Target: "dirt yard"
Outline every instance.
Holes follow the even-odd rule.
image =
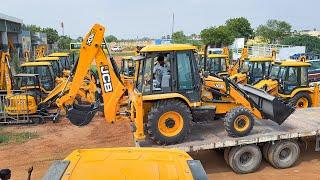
[[[41,179],[52,162],[52,161],[62,159],[75,149],[82,148],[114,147],[125,146],[133,146],[133,142],[132,135],[130,131],[129,122],[120,122],[112,125],[105,122],[98,114],[89,125],[81,128],[70,125],[66,120],[56,124],[50,122],[43,125],[33,126],[18,126],[6,127],[3,131],[20,132],[35,132],[40,136],[22,144],[18,144],[0,145],[0,168],[10,168],[12,171],[13,179],[26,179],[27,175],[27,169],[32,166],[35,167],[31,179]],[[283,170],[277,170],[273,168],[268,164],[264,162],[258,172],[245,175],[236,175],[224,162],[222,152],[208,151],[192,154],[193,158],[201,160],[206,171],[211,179],[258,179],[292,179],[320,179],[319,171],[320,167],[320,155],[312,150],[312,145],[307,152],[302,152],[302,157],[295,167]]]

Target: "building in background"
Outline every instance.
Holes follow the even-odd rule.
[[[0,50],[4,50],[6,51],[10,48],[21,48],[22,46],[22,35],[21,37],[22,27],[23,22],[21,19],[10,16],[0,13],[0,36],[1,34],[0,41]]]
[[[307,35],[316,37],[320,38],[320,30],[314,29],[312,30],[304,30],[296,32],[298,34],[303,35]]]

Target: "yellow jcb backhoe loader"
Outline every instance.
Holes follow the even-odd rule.
[[[228,79],[224,80],[210,76],[200,76],[195,58],[195,47],[188,45],[153,45],[144,47],[140,52],[141,58],[136,59],[136,73],[135,89],[130,97],[131,105],[130,114],[135,140],[145,140],[146,134],[158,144],[172,144],[182,142],[190,132],[191,122],[214,120],[216,116],[223,116],[226,132],[233,137],[247,136],[254,126],[254,119],[269,119],[279,124],[283,123],[294,110],[291,106],[287,105],[278,99],[260,90],[244,85],[238,85]],[[119,103],[126,90],[121,78],[116,64],[113,58],[107,58],[101,46],[104,39],[104,27],[96,23],[82,42],[79,59],[72,82],[82,82],[93,60],[95,60],[97,65],[99,80],[101,84],[105,118],[107,122],[116,122],[118,115],[128,115],[128,112],[119,112]],[[57,99],[56,104],[66,110],[67,116],[71,123],[80,126],[89,123],[100,107],[97,103],[87,106],[80,106],[75,103],[76,94],[80,87],[80,83],[72,83],[69,92]]]
[[[2,74],[6,85],[6,89],[3,89],[0,101],[4,106],[4,110],[0,114],[0,119],[1,123],[22,123],[22,121],[27,122],[41,122],[46,118],[52,119],[56,113],[52,114],[47,111],[48,109],[59,95],[68,91],[71,84],[66,79],[62,82],[56,85],[54,81],[52,68],[50,63],[46,62],[29,62],[22,64],[22,70],[24,73],[16,75],[12,77],[10,69],[8,53],[4,53],[0,66],[6,69]],[[93,84],[90,82],[95,82],[95,78],[89,80],[87,75],[81,84],[81,88],[77,93],[77,100],[86,103],[94,103],[97,99],[97,88],[95,83]]]
[[[269,74],[272,63],[275,61],[276,57],[276,50],[273,49],[270,57],[250,57],[246,59],[241,63],[242,65],[239,70],[240,72],[229,77],[231,79],[237,83],[245,84],[249,84],[252,85],[256,83],[265,77]]]
[[[274,63],[271,68],[270,75],[266,78],[260,81],[254,85],[256,88],[263,89],[271,95],[278,96],[297,108],[318,107],[318,101],[319,89],[318,85],[311,87],[309,86],[308,75],[308,68],[312,65],[304,60],[306,59],[299,59],[298,61],[294,60],[287,60]]]

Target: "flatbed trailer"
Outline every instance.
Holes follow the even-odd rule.
[[[136,141],[136,146],[145,147],[174,148],[182,150],[186,152],[193,152],[212,149],[223,149],[226,162],[236,173],[247,173],[252,172],[258,168],[263,157],[273,166],[277,168],[286,168],[294,165],[299,156],[301,142],[308,137],[315,137],[316,141],[315,151],[320,151],[320,108],[297,109],[281,126],[269,120],[256,120],[254,128],[249,136],[237,138],[229,137],[224,129],[223,121],[217,121],[193,124],[191,133],[187,139],[182,143],[173,145],[163,146],[157,145],[149,140],[142,142]],[[257,161],[249,163],[250,169],[244,162],[243,167],[239,167],[243,158],[248,159],[248,157],[241,157],[241,154],[248,154],[248,152],[252,154],[251,161]],[[257,167],[252,167],[255,162]]]

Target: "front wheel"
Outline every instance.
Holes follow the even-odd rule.
[[[158,144],[174,144],[182,142],[187,136],[190,131],[190,124],[192,120],[192,115],[190,110],[188,106],[182,102],[177,100],[162,100],[164,101],[159,101],[154,104],[148,114],[147,121],[147,131],[151,139],[152,139]]]
[[[312,106],[312,100],[310,96],[307,92],[300,92],[294,96],[290,101],[291,102],[289,102],[291,106],[298,108],[307,108]]]
[[[235,108],[230,110],[226,115],[224,119],[224,122],[225,128],[230,137],[242,137],[248,135],[251,131],[254,125],[254,118],[250,111],[247,109],[241,106]]]

